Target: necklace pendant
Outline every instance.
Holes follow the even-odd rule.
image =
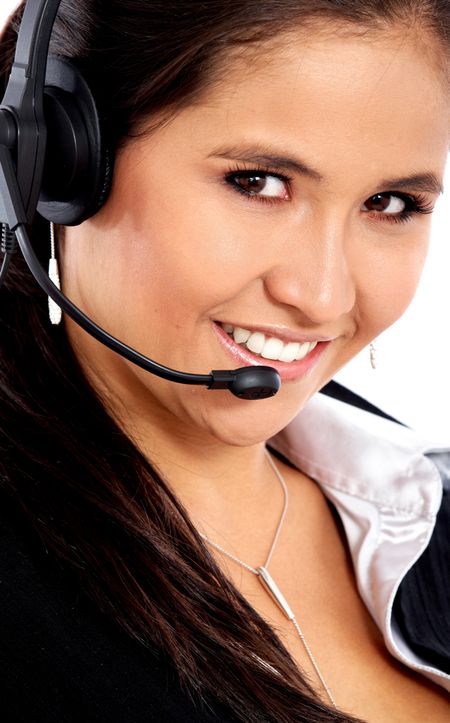
[[[257,571],[260,582],[289,620],[293,620],[295,616],[283,595],[275,582],[265,567],[258,567]]]

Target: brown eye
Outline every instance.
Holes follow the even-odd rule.
[[[274,174],[248,171],[249,172],[243,172],[227,174],[225,180],[237,190],[248,197],[260,198],[263,200],[273,198],[273,199],[288,200],[289,194],[287,189],[288,185],[288,179]]]
[[[392,214],[402,213],[406,209],[406,204],[405,200],[391,193],[380,193],[382,194],[377,194],[369,198],[364,204],[365,207],[369,207],[367,210],[381,213]]]
[[[267,179],[263,177],[252,176],[250,177],[241,177],[239,180],[239,184],[243,190],[249,193],[259,193],[263,191],[267,183]]]

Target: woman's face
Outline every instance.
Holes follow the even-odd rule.
[[[221,82],[150,137],[130,142],[117,158],[112,194],[102,211],[79,227],[67,229],[63,258],[63,289],[100,325],[132,347],[172,368],[198,373],[257,364],[271,364],[281,372],[282,388],[274,398],[252,402],[236,399],[228,392],[175,384],[159,379],[112,353],[69,322],[68,330],[77,349],[97,377],[119,396],[129,416],[154,421],[174,435],[249,446],[273,435],[350,359],[402,314],[414,294],[426,255],[431,215],[419,212],[431,209],[439,196],[449,144],[448,97],[444,83],[417,37],[403,34],[358,38],[290,35],[282,46],[268,47],[255,58],[233,60]],[[306,353],[315,341],[318,345],[302,359],[292,360]]]

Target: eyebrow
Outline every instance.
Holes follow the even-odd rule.
[[[209,157],[217,157],[283,169],[295,172],[321,183],[325,180],[321,173],[298,158],[289,155],[268,153],[261,145],[251,145],[219,147],[213,150]],[[412,189],[433,194],[444,194],[444,187],[439,178],[432,172],[423,172],[399,177],[382,179],[377,186],[392,190],[398,187]]]
[[[259,145],[253,145],[251,146],[231,146],[215,149],[211,156],[225,158],[264,165],[270,165],[299,173],[320,182],[324,180],[323,176],[317,171],[299,159],[286,155],[276,155],[268,153]]]
[[[380,185],[392,189],[396,187],[409,188],[416,190],[427,192],[431,194],[444,194],[444,187],[442,183],[433,172],[424,172],[420,173],[391,179],[383,179]]]

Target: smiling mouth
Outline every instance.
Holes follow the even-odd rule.
[[[245,348],[253,354],[267,360],[278,361],[289,363],[302,360],[317,346],[318,341],[292,342],[286,342],[274,336],[270,336],[258,331],[253,331],[239,327],[235,327],[229,324],[219,324],[222,328],[235,343]]]

